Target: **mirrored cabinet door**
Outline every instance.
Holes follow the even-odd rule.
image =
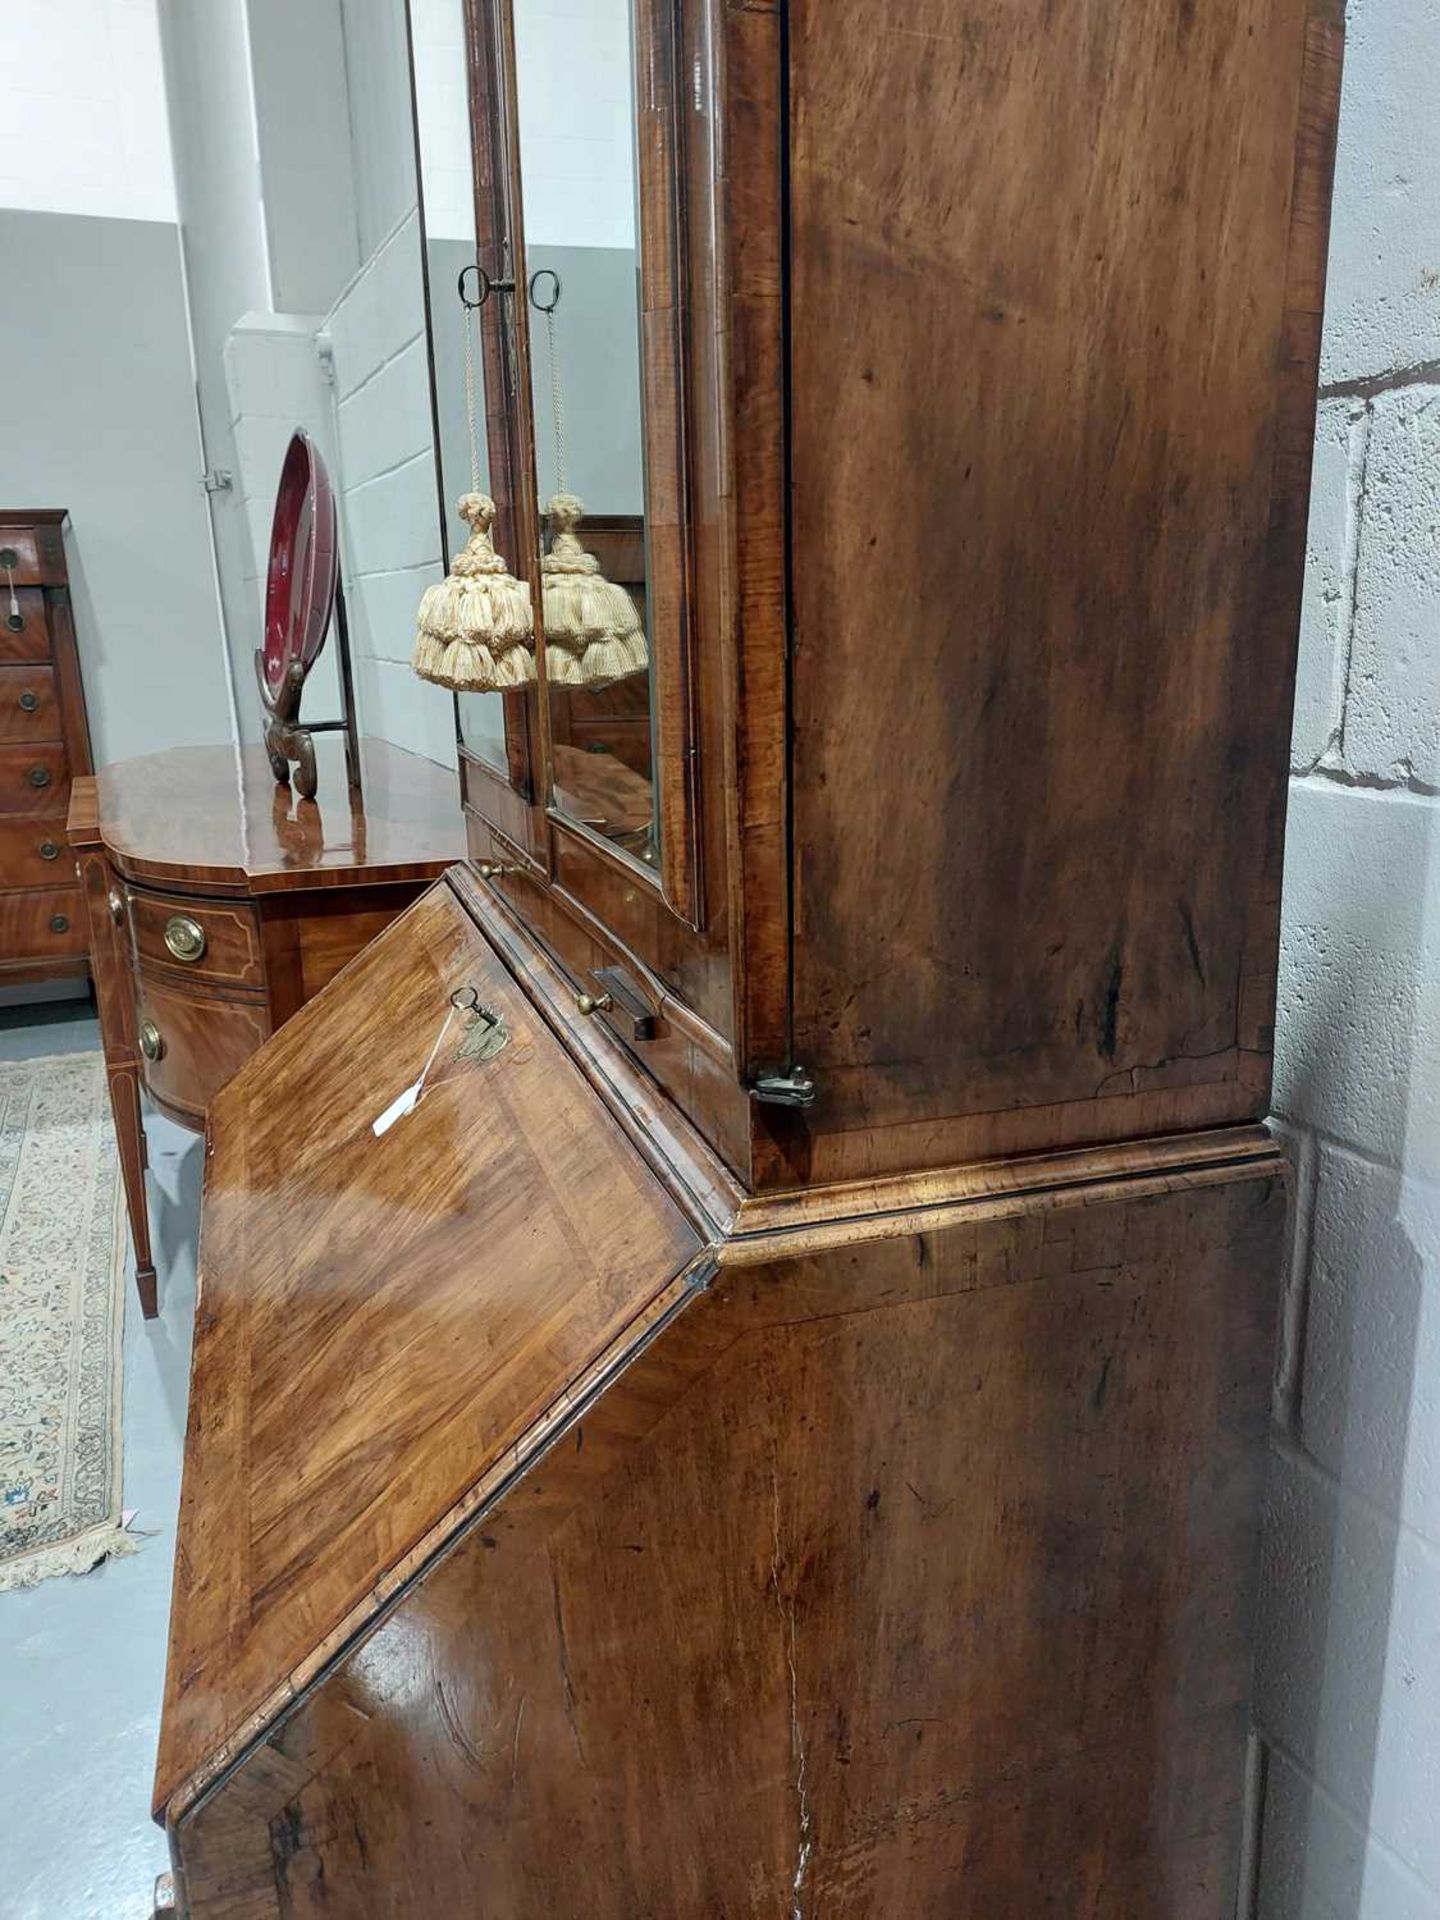
[[[503,102],[498,84],[500,27],[494,10],[482,0],[475,23],[467,23],[467,0],[412,0],[411,39],[437,447],[437,471],[449,564],[463,551],[474,530],[459,508],[469,494],[487,495],[496,504],[491,543],[523,583],[529,580],[527,524],[513,479],[515,348],[500,296],[489,292],[489,282],[504,279],[510,217],[502,139]],[[534,783],[529,752],[532,694],[463,690],[456,697],[457,728],[462,752],[491,772],[528,793]],[[494,131],[494,139],[473,137],[476,124]]]
[[[643,298],[636,95],[636,25],[630,0],[598,0],[564,15],[544,0],[512,0],[523,250],[528,298],[536,497],[541,515],[541,597],[552,803],[558,812],[648,866],[657,861],[660,814],[656,805],[645,408],[641,348]]]
[[[442,481],[453,555],[468,536],[455,505],[472,488],[495,498],[494,543],[528,593],[536,683],[519,694],[460,694],[457,719],[466,757],[524,798],[525,820],[491,784],[474,783],[506,818],[485,818],[548,874],[571,848],[570,882],[582,895],[596,858],[656,890],[678,918],[698,926],[696,767],[690,686],[682,339],[684,322],[673,5],[667,0],[594,0],[564,12],[545,0],[415,0],[417,101]],[[443,12],[464,40],[447,51],[425,23]],[[467,209],[461,187],[468,167],[474,194]]]

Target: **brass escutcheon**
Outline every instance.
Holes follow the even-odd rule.
[[[457,1055],[458,1059],[484,1062],[494,1058],[509,1045],[511,1036],[503,1020],[488,1008],[480,1007],[469,1017]]]
[[[480,1001],[473,985],[455,989],[450,998],[452,1007],[463,1016],[462,1037],[455,1057],[460,1060],[484,1062],[494,1058],[509,1045],[511,1036],[508,1028],[500,1014]]]
[[[154,1021],[146,1018],[141,1024],[139,1031],[139,1043],[142,1054],[148,1061],[156,1062],[163,1056],[165,1049],[164,1039]]]

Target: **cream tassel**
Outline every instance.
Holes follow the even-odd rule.
[[[462,496],[457,511],[473,531],[445,580],[426,589],[420,605],[412,665],[418,677],[457,691],[506,691],[529,684],[536,679],[532,612],[528,586],[507,572],[505,561],[494,552],[489,530],[495,515],[494,501],[477,491]]]
[[[541,561],[546,670],[553,685],[601,688],[647,668],[649,658],[645,635],[636,606],[627,590],[603,577],[598,559],[584,547],[573,530],[583,518],[583,504],[575,495],[562,492],[553,497],[546,508],[551,532],[551,548]]]

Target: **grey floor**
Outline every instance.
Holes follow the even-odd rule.
[[[124,1347],[124,1506],[135,1511],[134,1527],[152,1534],[136,1553],[83,1576],[52,1577],[34,1589],[0,1594],[0,1675],[4,1675],[0,1730],[0,1915],[5,1920],[150,1920],[154,1879],[168,1865],[164,1839],[147,1814],[163,1675],[193,1312],[201,1153],[200,1138],[149,1114],[151,1223],[159,1278],[160,1318],[144,1322],[127,1272]],[[0,1060],[100,1047],[88,1002],[0,1009]]]

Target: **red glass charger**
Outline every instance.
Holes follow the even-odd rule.
[[[301,429],[291,437],[281,474],[274,512],[267,573],[262,677],[272,704],[282,688],[288,668],[296,661],[307,672],[321,651],[332,614],[339,564],[336,509],[333,489],[319,450]]]
[[[266,745],[276,780],[290,784],[290,760],[299,760],[295,783],[303,797],[313,797],[316,787],[313,748],[308,732],[297,725],[304,680],[323,648],[334,608],[339,572],[338,526],[334,492],[321,454],[304,430],[296,430],[288,445],[276,497],[267,570],[263,647],[255,654],[257,677],[267,716]]]

